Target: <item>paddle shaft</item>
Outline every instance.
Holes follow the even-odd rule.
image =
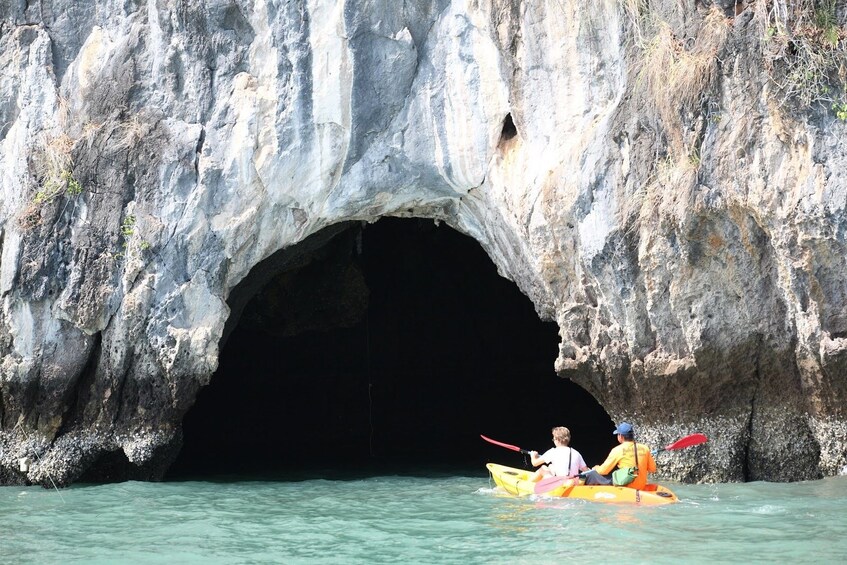
[[[577,479],[566,477],[547,477],[536,483],[534,487],[534,492],[537,494],[543,494],[553,490],[563,485],[571,480],[570,487],[579,482]]]

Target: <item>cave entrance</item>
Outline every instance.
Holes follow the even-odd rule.
[[[556,376],[553,366],[558,350],[558,325],[540,320],[528,298],[510,281],[499,276],[494,265],[476,241],[432,220],[385,218],[372,225],[356,223],[333,227],[259,264],[229,297],[234,316],[223,337],[219,368],[184,419],[184,446],[168,477],[175,478],[230,474],[305,473],[307,477],[323,471],[389,470],[393,472],[462,469],[484,474],[487,460],[523,467],[523,455],[482,442],[479,434],[540,451],[551,446],[550,427],[566,424],[573,433],[572,445],[581,451],[589,464],[599,463],[614,444],[612,421],[599,404],[578,385]]]

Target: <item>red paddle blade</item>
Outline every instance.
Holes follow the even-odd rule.
[[[701,444],[707,442],[708,438],[702,433],[696,433],[682,438],[671,444],[668,445],[663,449],[668,450],[673,450],[685,448]]]
[[[534,494],[543,494],[551,491],[563,485],[570,486],[568,482],[573,480],[566,477],[547,477],[537,482],[534,487]]]
[[[509,449],[515,451],[521,452],[523,450],[519,447],[514,445],[508,444],[494,440],[483,435],[481,435],[481,438],[486,441],[495,445]]]

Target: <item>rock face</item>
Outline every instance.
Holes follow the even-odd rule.
[[[71,483],[104,456],[125,463],[130,478],[159,478],[180,446],[180,421],[216,368],[221,339],[242,313],[246,285],[269,281],[252,270],[266,258],[279,257],[276,271],[327,240],[347,223],[389,216],[432,218],[471,236],[534,303],[539,316],[559,323],[561,344],[555,370],[588,390],[615,420],[628,419],[656,446],[698,430],[712,441],[664,467],[666,476],[688,481],[799,480],[834,474],[847,463],[847,127],[844,89],[847,7],[838,2],[818,35],[790,35],[803,14],[782,0],[753,2],[513,0],[211,1],[56,1],[0,4],[0,296],[0,483]],[[831,91],[796,82],[805,52],[825,54],[817,80]],[[18,460],[34,459],[24,472]]]

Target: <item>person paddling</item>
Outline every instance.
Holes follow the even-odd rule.
[[[631,424],[622,421],[616,428],[613,433],[617,435],[617,439],[620,444],[612,449],[604,462],[600,465],[595,466],[585,476],[585,485],[604,485],[615,484],[641,490],[648,484],[648,473],[656,472],[656,463],[649,446],[634,442],[634,430]],[[625,483],[626,479],[613,481],[613,474],[616,470],[622,476],[628,475],[631,482]]]
[[[542,466],[533,476],[532,481],[539,481],[546,476],[572,477],[577,476],[580,472],[589,470],[581,454],[576,450],[568,446],[571,436],[569,429],[565,427],[554,427],[552,431],[552,437],[555,447],[548,450],[541,456],[535,451],[529,451],[531,464],[536,467]]]

